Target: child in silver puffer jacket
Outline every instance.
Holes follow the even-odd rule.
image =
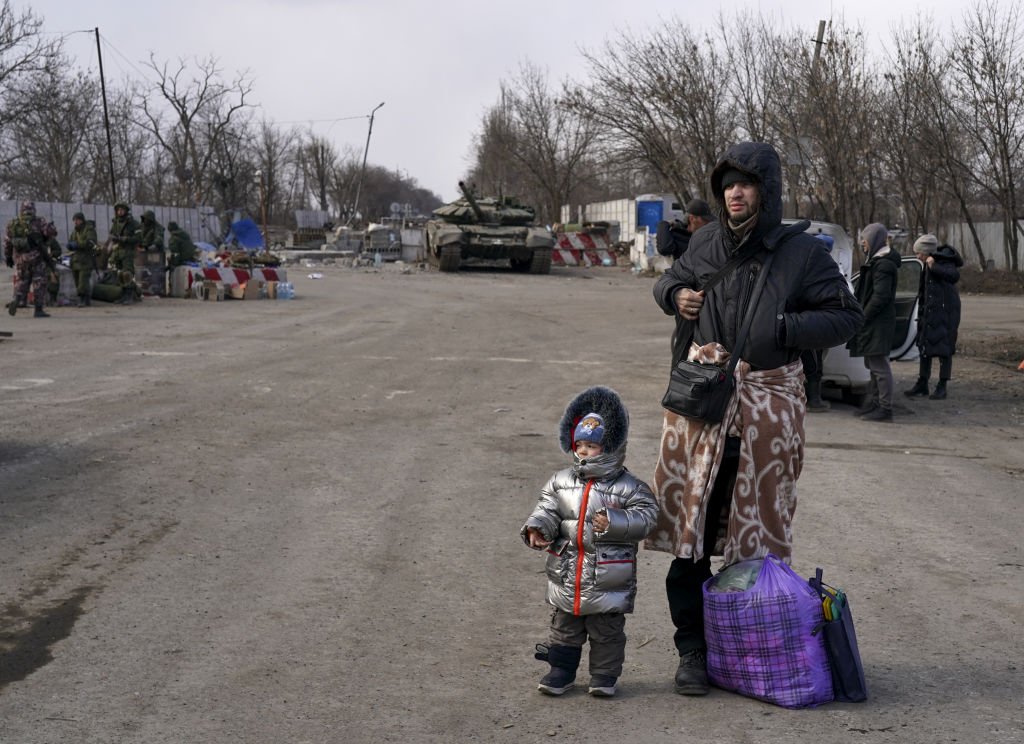
[[[548,695],[561,695],[573,687],[584,643],[589,639],[590,695],[614,696],[625,655],[625,614],[632,612],[636,591],[636,561],[638,545],[654,527],[659,508],[649,486],[626,469],[624,463],[628,430],[628,414],[617,393],[606,387],[591,387],[578,394],[567,407],[560,424],[561,449],[572,456],[572,466],[555,473],[543,488],[537,505],[519,533],[530,548],[547,551],[547,602],[554,607],[548,645],[539,644],[537,658],[549,662],[551,669],[541,680],[537,689]]]

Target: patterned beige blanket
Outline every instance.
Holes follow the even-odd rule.
[[[661,509],[656,527],[644,544],[649,549],[664,551],[679,557],[699,559],[704,554],[700,537],[704,534],[705,510],[722,458],[726,435],[741,438],[739,467],[730,510],[720,529],[713,555],[723,555],[727,564],[772,553],[788,562],[791,555],[791,524],[796,505],[796,482],[801,472],[804,444],[804,419],[806,404],[801,361],[772,370],[752,371],[749,364],[741,359],[735,370],[736,387],[722,424],[710,424],[665,411],[660,455],[653,483]],[[703,347],[691,347],[689,358],[720,362],[729,355],[719,344],[709,344]]]

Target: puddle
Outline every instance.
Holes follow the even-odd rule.
[[[0,617],[5,627],[20,626],[19,630],[0,632],[0,690],[13,682],[21,681],[53,660],[51,650],[53,645],[69,636],[75,624],[83,613],[83,603],[95,587],[87,586],[78,589],[68,598],[39,611],[32,616],[24,616],[18,607],[8,605]]]

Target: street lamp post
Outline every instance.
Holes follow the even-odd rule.
[[[361,185],[365,174],[368,151],[373,124],[375,112],[385,104],[381,101],[371,112],[369,116],[369,126],[362,164],[358,181],[351,213],[349,217],[349,225],[354,220],[358,207],[361,190]]]

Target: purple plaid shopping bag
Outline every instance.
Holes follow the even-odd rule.
[[[709,680],[716,686],[788,708],[815,706],[834,699],[829,663],[821,634],[814,631],[824,620],[821,599],[809,585],[778,557],[769,554],[764,560],[758,559],[760,569],[752,586],[744,590],[728,589],[723,579],[727,571],[756,569],[749,560],[732,566],[709,579],[703,586],[705,631]]]

